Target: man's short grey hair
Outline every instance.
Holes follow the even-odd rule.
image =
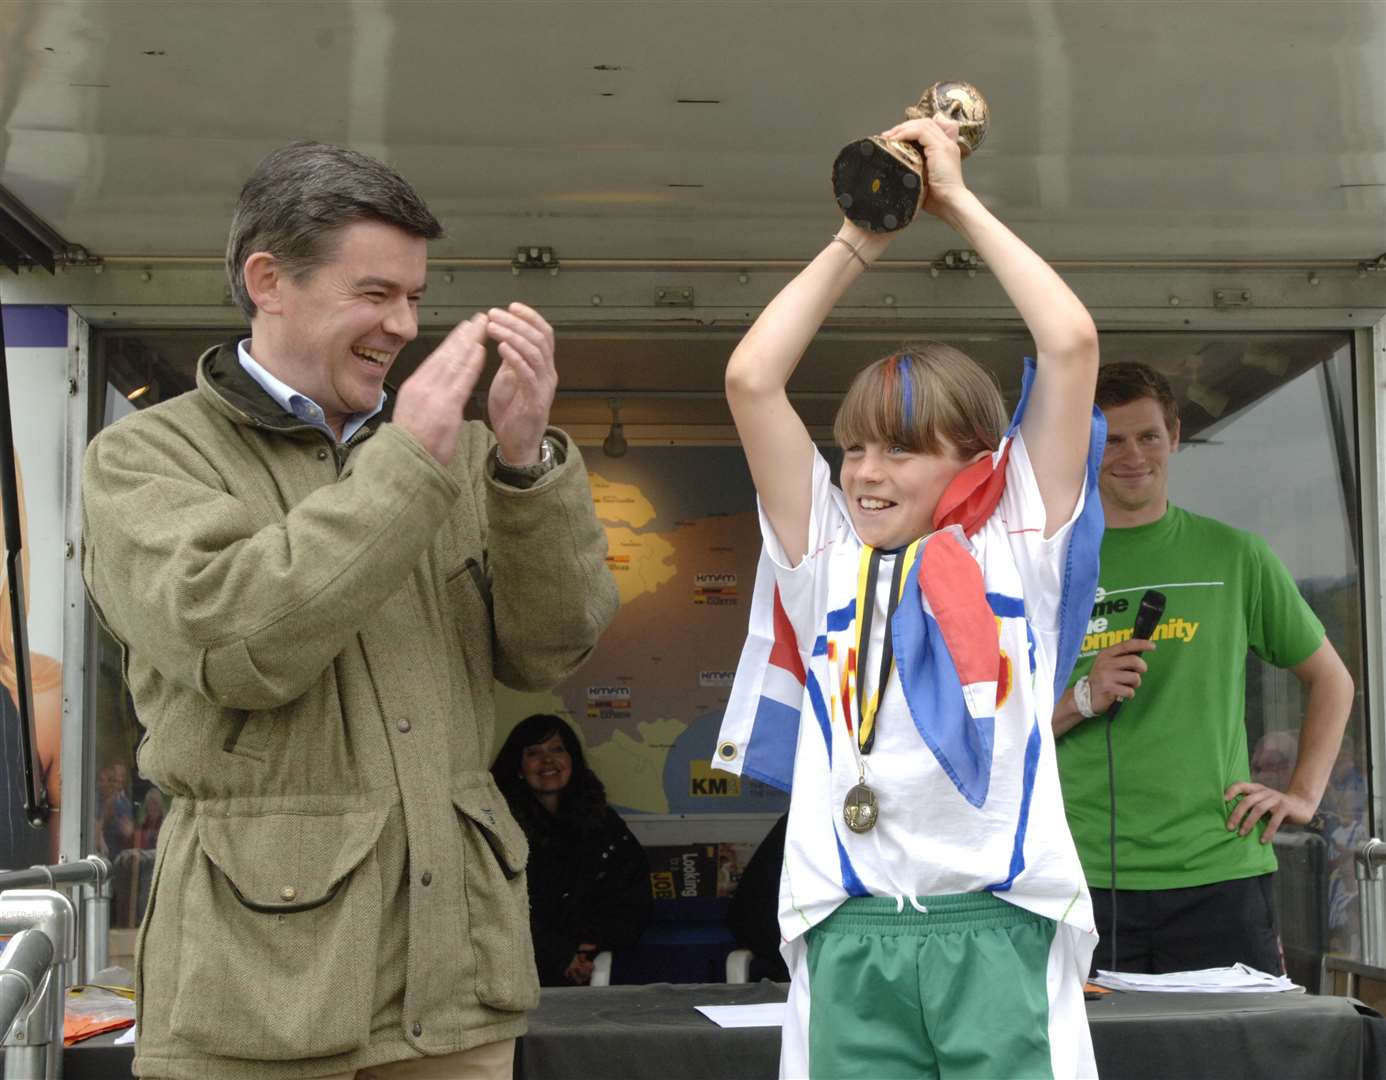
[[[245,286],[244,263],[252,253],[263,251],[273,255],[293,281],[301,281],[334,256],[338,231],[356,221],[376,221],[393,225],[414,236],[432,240],[442,235],[442,227],[413,187],[389,166],[351,149],[322,143],[297,142],[274,151],[263,159],[243,187],[232,219],[226,255],[227,271],[233,299],[249,320],[258,311]]]

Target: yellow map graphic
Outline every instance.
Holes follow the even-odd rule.
[[[608,481],[598,473],[591,472],[589,478],[597,515],[604,524],[623,523],[637,529],[642,528],[655,518],[656,514],[654,507],[636,485]]]
[[[654,506],[637,485],[610,482],[595,472],[589,475],[597,515],[606,529],[608,543],[608,564],[618,585],[621,605],[626,605],[639,596],[653,592],[673,578],[677,569],[672,557],[676,554],[673,545],[656,533],[641,533],[634,531],[646,525],[656,517]]]
[[[637,724],[639,738],[633,738],[621,729],[614,731],[610,740],[587,749],[590,767],[604,780],[608,803],[650,813],[667,814],[670,809],[662,781],[665,759],[669,749],[687,726],[678,719],[663,718]]]
[[[628,528],[606,525],[608,544],[608,564],[618,585],[621,605],[625,605],[644,593],[652,593],[673,578],[677,571],[674,546],[657,533],[637,533]]]

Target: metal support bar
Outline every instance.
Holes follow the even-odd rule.
[[[1378,260],[1366,262],[1353,259],[1087,259],[1049,260],[1049,265],[1059,271],[1084,269],[1109,270],[1306,270],[1361,272],[1386,268],[1386,254]],[[786,259],[761,258],[741,259],[713,258],[701,259],[593,257],[561,260],[563,270],[745,270],[749,271],[802,270],[808,258]],[[429,269],[461,271],[513,268],[523,252],[525,265],[543,268],[559,264],[548,248],[550,263],[541,262],[541,255],[529,257],[530,248],[519,248],[513,258],[431,256],[427,260]],[[142,267],[225,267],[225,255],[211,253],[204,255],[113,254],[95,257],[106,266],[132,265]],[[945,255],[932,259],[888,259],[873,263],[873,270],[930,270],[945,259]]]
[[[1354,450],[1354,434],[1349,430],[1350,415],[1345,415],[1342,405],[1342,392],[1335,370],[1336,357],[1320,366],[1332,440],[1331,445],[1342,493],[1344,512],[1347,519],[1350,555],[1354,564],[1361,567],[1361,546],[1360,511],[1357,501],[1358,480]]]
[[[1365,694],[1364,755],[1370,766],[1367,773],[1367,792],[1370,810],[1368,825],[1374,836],[1386,832],[1382,779],[1386,778],[1386,745],[1383,709],[1386,705],[1386,313],[1379,313],[1374,325],[1356,330],[1353,341],[1358,439],[1358,466],[1361,478],[1360,499],[1363,538],[1361,591]]]
[[[55,261],[65,256],[71,246],[50,226],[6,188],[0,186],[0,236],[15,250],[34,263],[43,267],[51,274],[55,268]]]
[[[1386,897],[1383,893],[1383,871],[1386,867],[1386,843],[1374,837],[1361,844],[1354,856],[1355,875],[1357,879],[1361,925],[1362,959],[1365,964],[1386,968]]]
[[[79,860],[85,851],[82,823],[100,816],[91,808],[96,796],[92,764],[96,742],[86,725],[85,703],[89,698],[88,674],[96,672],[97,633],[85,595],[80,556],[82,540],[81,490],[82,461],[89,439],[89,402],[104,397],[105,389],[90,389],[90,330],[85,320],[68,310],[67,361],[68,393],[63,459],[64,598],[62,629],[62,731],[60,743],[61,775],[67,779],[58,820],[61,861]]]
[[[98,974],[109,966],[108,952],[111,917],[111,905],[113,889],[110,877],[108,872],[97,881],[83,886],[81,897],[81,910],[83,929],[79,945],[81,981],[86,984],[96,983]]]
[[[61,1073],[64,1010],[68,965],[76,956],[75,911],[69,898],[58,891],[16,889],[0,894],[0,933],[16,934],[30,930],[41,931],[52,945],[51,962],[37,983],[28,1005],[19,1011],[5,1039],[4,1080],[58,1080]]]
[[[1359,997],[1360,981],[1363,977],[1379,983],[1386,983],[1386,968],[1359,962],[1346,957],[1327,954],[1323,958],[1321,968],[1321,993],[1327,993],[1329,988],[1335,984],[1334,974],[1342,973],[1344,977],[1344,997]]]
[[[94,885],[99,891],[111,878],[111,863],[100,855],[90,855],[80,860],[48,866],[36,866],[21,870],[0,871],[0,892],[13,889],[42,888],[52,889],[67,885]]]
[[[31,1001],[52,963],[54,950],[51,940],[40,929],[27,929],[19,932],[12,937],[0,955],[0,1030],[7,1035],[17,1016]]]

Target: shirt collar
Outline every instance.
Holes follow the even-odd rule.
[[[308,396],[300,393],[276,377],[253,358],[248,349],[248,339],[241,339],[238,343],[238,358],[243,369],[287,412],[304,422],[317,427],[336,438],[326,422],[324,412],[320,405]],[[382,410],[388,396],[383,390],[374,409],[355,413],[348,418],[343,426],[341,442],[346,443],[368,421]]]

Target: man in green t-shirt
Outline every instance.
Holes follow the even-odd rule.
[[[1108,442],[1098,481],[1107,522],[1096,601],[1072,684],[1056,705],[1053,722],[1067,816],[1093,898],[1100,943],[1094,966],[1111,966],[1110,939],[1115,929],[1118,970],[1157,973],[1245,963],[1271,973],[1284,971],[1270,888],[1276,861],[1270,842],[1283,823],[1307,824],[1317,810],[1339,748],[1353,697],[1352,679],[1284,566],[1261,538],[1169,505],[1168,464],[1180,441],[1176,402],[1165,378],[1143,364],[1119,363],[1100,368],[1096,400],[1108,420]],[[1306,694],[1296,766],[1284,791],[1251,782],[1245,724],[1245,663],[1248,650],[1297,676]],[[1136,611],[1148,588],[1167,596],[1164,612],[1149,642],[1131,638]],[[1111,726],[1116,791],[1116,886],[1113,891],[1106,710],[1118,699],[1125,703]]]

